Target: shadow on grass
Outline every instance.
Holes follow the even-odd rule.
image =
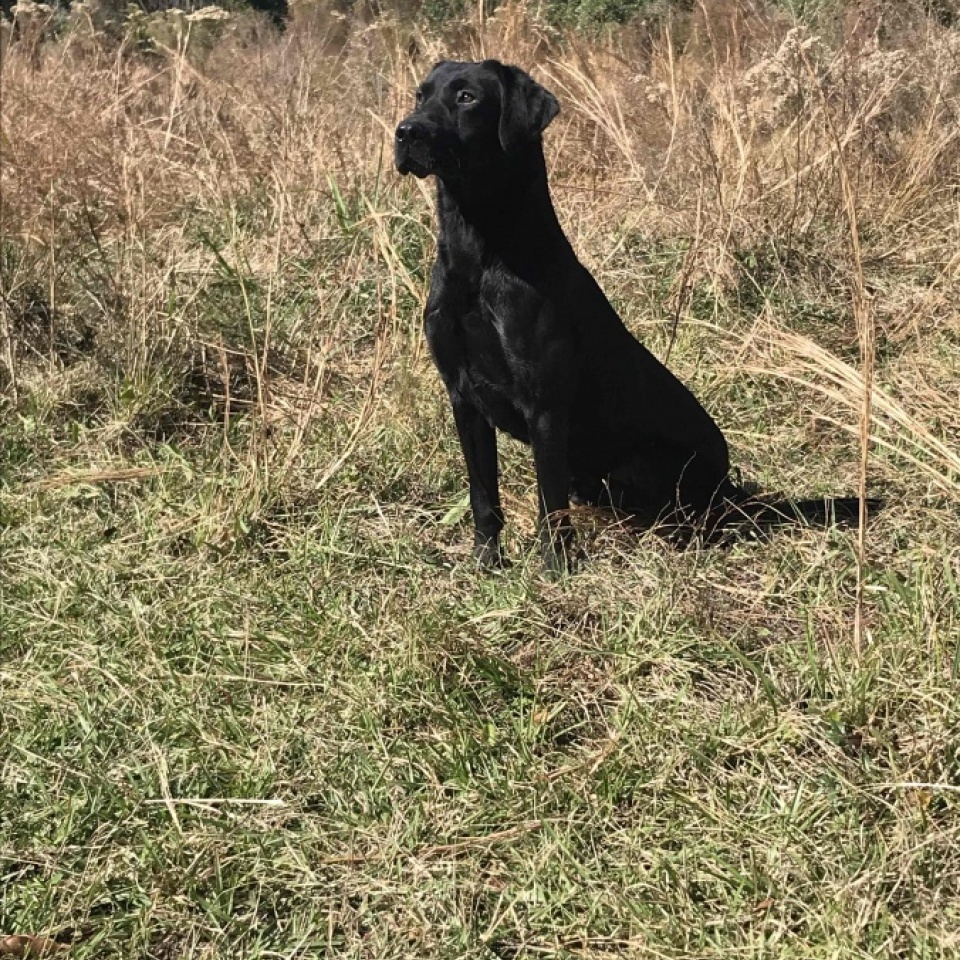
[[[799,526],[823,529],[834,528],[859,529],[862,515],[866,519],[883,509],[884,501],[879,498],[866,498],[863,502],[864,511],[861,515],[861,499],[857,497],[829,497],[794,499],[773,496],[752,495],[740,503],[725,505],[720,511],[715,511],[702,522],[702,535],[706,542],[721,544],[747,538],[766,538],[781,528]]]
[[[766,540],[782,529],[801,527],[820,529],[858,529],[861,522],[861,499],[851,496],[792,499],[775,494],[767,495],[744,492],[744,498],[736,501],[726,501],[706,514],[692,519],[655,517],[629,514],[606,505],[593,505],[588,508],[607,518],[614,517],[626,530],[640,534],[651,532],[681,549],[696,543],[701,546],[727,547],[745,540]],[[866,519],[872,517],[884,508],[886,502],[880,498],[867,498],[864,502]]]

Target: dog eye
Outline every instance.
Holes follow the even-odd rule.
[[[416,104],[418,105],[422,104],[424,97],[422,90],[418,89],[416,92],[415,97]]]
[[[459,104],[469,104],[475,102],[476,97],[466,89],[459,91],[456,98],[456,102]]]

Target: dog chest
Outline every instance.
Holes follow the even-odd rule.
[[[523,441],[527,440],[528,387],[525,362],[513,352],[508,338],[503,336],[503,325],[497,322],[496,314],[477,300],[471,309],[452,314],[440,310],[434,326],[434,354],[446,382],[481,412],[491,425]]]
[[[432,289],[427,315],[426,333],[437,366],[448,387],[470,402],[495,427],[524,442],[528,441],[527,422],[541,390],[541,371],[534,356],[535,346],[530,335],[539,309],[538,298],[518,284],[505,283],[502,276],[476,283],[469,293],[461,286],[451,290],[450,277]]]

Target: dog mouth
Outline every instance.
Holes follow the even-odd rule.
[[[415,141],[409,144],[397,144],[395,160],[396,168],[401,175],[411,173],[418,178],[422,179],[436,172],[437,166],[433,153],[429,146],[422,141]]]

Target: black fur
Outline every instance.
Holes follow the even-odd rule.
[[[609,507],[651,519],[689,520],[744,502],[746,496],[729,478],[728,446],[720,429],[688,389],[629,332],[589,272],[579,262],[559,224],[549,194],[541,135],[560,110],[555,97],[520,69],[491,60],[480,63],[439,62],[418,90],[416,109],[396,128],[395,159],[398,172],[437,177],[439,237],[425,319],[427,341],[449,394],[469,476],[477,558],[487,566],[501,562],[500,533],[505,522],[499,498],[496,429],[532,445],[539,491],[541,540],[545,565],[555,571],[570,561],[573,545],[569,500]]]

